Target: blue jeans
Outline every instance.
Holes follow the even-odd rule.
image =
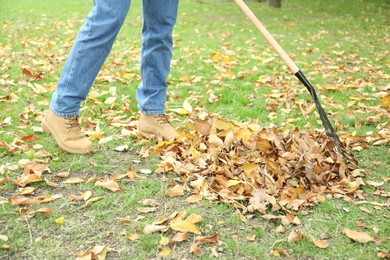
[[[56,90],[53,94],[50,105],[51,110],[56,114],[62,117],[79,115],[80,103],[85,100],[95,79],[111,49],[115,39],[125,19],[130,7],[131,0],[93,0],[94,5],[79,33],[70,52],[60,77]],[[167,89],[166,79],[169,73],[172,54],[172,31],[176,21],[179,0],[142,0],[143,14],[142,42],[141,57],[141,73],[142,81],[137,89],[136,96],[138,103],[138,108],[144,113],[149,115],[164,114]]]

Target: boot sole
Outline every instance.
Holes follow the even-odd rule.
[[[46,133],[53,136],[57,145],[63,150],[69,153],[78,154],[86,154],[93,153],[93,151],[87,150],[77,150],[69,148],[63,145],[59,140],[59,139],[55,133],[48,124],[44,121],[42,121],[41,124],[41,126]]]

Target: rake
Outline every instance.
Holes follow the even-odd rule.
[[[357,162],[352,153],[348,151],[340,140],[328,118],[319,100],[315,90],[309,81],[295,63],[283,49],[260,21],[245,3],[243,0],[234,0],[243,12],[255,26],[260,32],[266,40],[280,56],[284,61],[289,68],[299,80],[307,89],[310,93],[314,101],[321,120],[324,127],[326,135],[333,150],[337,154],[341,154],[347,163],[351,163],[354,166]]]

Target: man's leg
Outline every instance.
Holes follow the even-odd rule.
[[[78,116],[80,108],[80,103],[85,100],[95,79],[112,47],[114,41],[121,27],[130,7],[130,0],[94,0],[94,6],[90,12],[75,41],[62,72],[55,92],[53,94],[49,112],[42,122],[43,129],[53,135],[58,146],[64,150],[71,153],[87,153],[93,150],[92,144],[81,131],[78,121]]]
[[[86,97],[95,79],[110,51],[114,41],[121,27],[130,7],[130,0],[94,0],[94,6],[90,12],[76,39],[68,57],[60,77],[56,90],[53,95],[50,106],[52,111],[56,114],[62,117],[74,116],[79,114],[80,104]]]
[[[142,33],[141,70],[142,81],[137,90],[136,96],[141,113],[140,124],[140,130],[144,135],[154,134],[162,136],[165,139],[170,139],[176,137],[177,133],[170,125],[165,118],[165,104],[167,92],[167,85],[166,80],[170,70],[172,54],[172,31],[176,21],[178,9],[178,0],[167,0],[161,1],[147,0],[143,0],[143,11],[144,21]]]

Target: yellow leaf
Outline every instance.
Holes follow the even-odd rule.
[[[128,239],[132,241],[139,240],[140,239],[140,235],[138,234],[130,234],[127,236],[127,240]]]
[[[196,225],[185,220],[177,220],[179,221],[171,222],[170,226],[173,230],[183,232],[188,232],[196,234],[201,234],[200,230],[195,226]]]
[[[34,194],[35,188],[33,187],[26,187],[21,190],[20,191],[18,194],[21,195],[30,195]]]
[[[162,236],[161,237],[161,238],[159,242],[160,245],[164,246],[168,244],[170,240],[169,239],[169,238]]]
[[[65,217],[60,217],[56,219],[55,218],[55,223],[59,224],[63,224],[65,219],[63,218]]]
[[[192,213],[191,215],[187,217],[185,221],[188,221],[190,223],[194,223],[192,224],[198,223],[203,221],[203,218],[199,215]]]
[[[185,99],[183,103],[183,108],[190,113],[192,113],[193,109],[191,105],[188,101],[188,99]]]
[[[82,194],[82,197],[85,202],[86,201],[91,197],[92,193],[92,191],[88,191],[90,190],[86,191]]]
[[[230,180],[227,182],[227,186],[225,187],[230,187],[241,183],[241,181],[237,180]]]
[[[382,98],[380,102],[381,106],[385,108],[389,108],[390,106],[390,93],[389,93],[384,97]]]
[[[170,255],[172,251],[169,249],[164,249],[159,252],[159,256],[166,256]]]

